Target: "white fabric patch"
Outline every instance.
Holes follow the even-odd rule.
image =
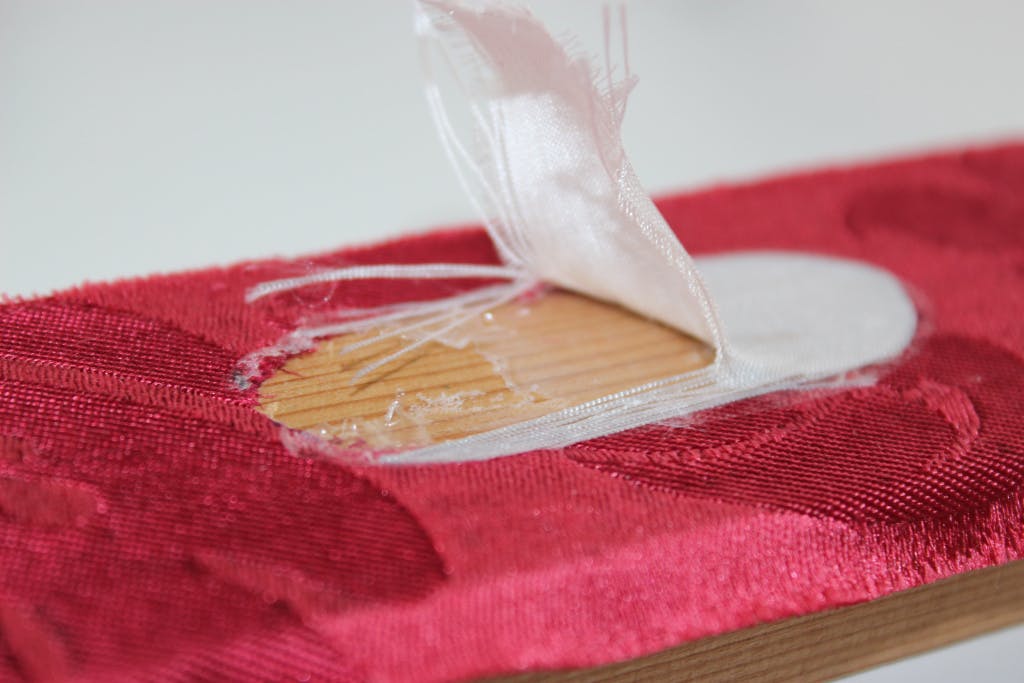
[[[700,258],[696,260],[718,309],[729,358],[737,366],[747,366],[765,378],[828,377],[894,357],[907,347],[916,329],[917,317],[915,308],[898,280],[887,272],[864,263],[828,257],[787,252],[747,252]]]

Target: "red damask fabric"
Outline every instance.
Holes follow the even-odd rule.
[[[769,395],[716,409],[677,425],[652,425],[565,448],[470,464],[382,468],[294,454],[281,445],[282,428],[254,410],[256,389],[236,372],[241,357],[275,342],[305,319],[336,309],[442,296],[474,283],[369,281],[322,285],[245,304],[244,290],[262,281],[353,263],[496,262],[493,248],[479,229],[447,231],[301,260],[277,260],[72,289],[49,297],[0,304],[0,680],[158,681],[454,681],[518,670],[592,665],[641,655],[709,634],[870,599],[961,572],[1018,559],[1024,551],[1024,144],[824,172],[664,199],[659,207],[694,254],[762,248],[800,250],[863,259],[898,274],[915,298],[922,319],[917,340],[902,358],[881,369],[874,385]]]

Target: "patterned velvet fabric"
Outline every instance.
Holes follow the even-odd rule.
[[[238,359],[277,340],[300,323],[332,310],[446,295],[474,282],[339,282],[243,303],[245,289],[261,281],[356,263],[496,262],[486,235],[475,229],[440,232],[303,260],[270,260],[216,269],[81,287],[43,298],[0,304],[0,680],[458,681],[515,670],[592,665],[637,656],[722,631],[870,599],[961,572],[1021,558],[1024,542],[1024,146],[1012,145],[852,169],[817,173],[663,199],[659,207],[693,254],[757,248],[799,250],[863,259],[898,274],[914,296],[921,318],[918,338],[902,359],[875,371],[879,381],[869,386],[777,394],[726,406],[676,424],[652,425],[565,448],[470,464],[383,468],[325,458],[315,447],[298,456],[281,445],[282,428],[255,411],[256,387],[238,379]]]

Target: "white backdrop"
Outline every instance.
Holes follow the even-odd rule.
[[[366,2],[253,0],[0,0],[0,293],[44,292],[81,281],[199,266],[273,254],[296,254],[473,217],[433,134],[421,92],[408,0]],[[932,0],[699,0],[639,0],[629,4],[631,62],[641,79],[626,119],[626,141],[641,179],[655,192],[820,165],[992,139],[1023,131],[1024,3],[1007,0],[944,2]],[[541,15],[598,47],[601,9],[594,0],[538,2]]]
[[[201,266],[275,254],[300,254],[474,217],[434,137],[421,92],[408,0],[351,2],[310,0],[0,0],[0,294],[42,293],[79,282]],[[629,4],[631,65],[641,78],[624,125],[626,142],[639,176],[655,193],[805,168],[1024,135],[1024,3],[1011,0],[636,0]],[[862,680],[1018,680],[1023,627],[865,675]],[[594,0],[536,3],[538,12],[556,27],[577,34],[588,48],[600,46],[600,7]]]

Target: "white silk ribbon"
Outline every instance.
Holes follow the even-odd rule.
[[[355,321],[299,330],[268,353],[308,348],[316,337],[409,318],[428,328],[410,348],[439,337],[486,308],[508,301],[542,281],[625,307],[702,340],[716,350],[713,364],[701,370],[660,380],[493,431],[378,458],[377,462],[448,462],[490,458],[540,448],[553,448],[761,393],[810,383],[893,357],[907,347],[916,326],[915,309],[897,279],[872,266],[832,258],[776,253],[723,256],[694,263],[642,188],[623,149],[620,131],[628,95],[635,82],[626,65],[617,79],[608,59],[603,74],[555,40],[530,12],[502,3],[418,0],[415,21],[426,77],[426,95],[442,142],[470,198],[474,201],[504,265],[441,264],[360,266],[267,283],[251,290],[249,300],[319,282],[367,278],[498,278],[509,282],[441,301],[413,303]],[[454,81],[454,97],[446,97],[437,65]],[[606,54],[609,50],[610,15],[605,11]],[[395,359],[391,355],[363,372]]]

